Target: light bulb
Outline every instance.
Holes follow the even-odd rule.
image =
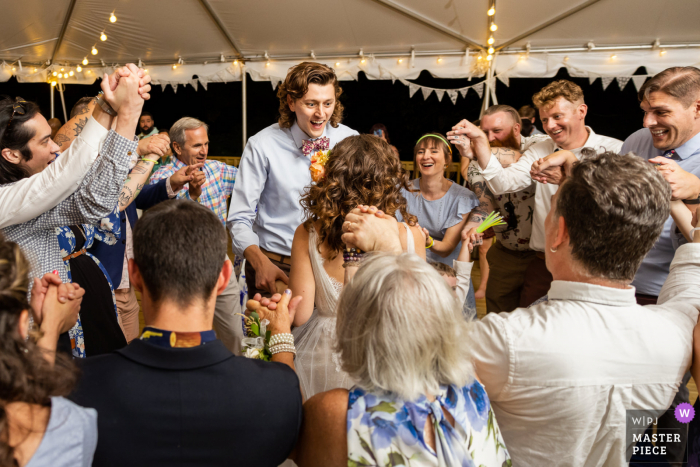
[[[58,73],[55,71],[51,74],[54,76],[57,76]]]
[[[51,84],[51,86],[56,86],[56,81],[52,81]]]
[[[490,55],[487,55],[486,59],[489,61],[491,61],[493,57],[493,56],[489,54]]]
[[[569,59],[569,57],[567,56],[566,57],[565,55],[564,60],[566,63]]]
[[[88,65],[89,61],[88,63],[88,60],[86,56],[83,61],[82,60],[82,64],[85,66]]]
[[[618,56],[614,54],[612,55],[611,56],[611,60],[615,60],[617,57]]]
[[[495,40],[493,36],[490,36],[487,42],[490,45],[494,44]]]
[[[666,54],[666,50],[661,50],[660,53],[661,56],[664,56]]]
[[[73,76],[74,74],[75,73],[71,70],[69,73],[69,76]]]
[[[106,41],[107,39],[107,37],[105,33],[103,32],[100,37],[101,41]]]
[[[238,64],[238,60],[234,60],[233,64],[236,65]]]
[[[112,13],[109,19],[111,23],[115,23],[117,21],[117,17]]]
[[[494,22],[493,24],[491,24],[490,29],[493,33],[494,32],[498,29],[498,27]]]
[[[488,52],[489,54],[493,54],[495,51],[496,50],[492,47],[489,47]]]
[[[362,59],[361,62],[362,64],[366,63],[366,59]]]
[[[401,64],[403,61],[403,59],[398,59],[398,63]]]
[[[78,72],[82,72],[82,68],[79,64],[76,68],[77,73]]]
[[[15,72],[16,70],[16,68],[14,67],[12,67],[12,71]]]
[[[63,74],[61,73],[59,73],[58,76],[59,80],[61,78],[63,78]]]
[[[340,62],[336,62],[335,65],[337,67],[341,66],[340,65]]]
[[[438,64],[439,63],[442,62],[442,58],[441,57],[437,59]]]
[[[487,15],[489,16],[493,16],[495,13],[495,9],[496,8],[492,7],[487,11]]]
[[[36,73],[37,71],[37,69],[35,68],[33,68],[33,72]]]
[[[177,69],[177,65],[176,64],[172,66],[173,71],[174,70]]]
[[[148,69],[145,69],[144,72],[145,73],[147,74],[148,73]]]
[[[98,54],[98,50],[93,46],[92,51],[91,49],[91,53],[94,55],[97,55]]]
[[[61,68],[60,71],[63,72],[64,70],[64,68]]]
[[[267,61],[265,66],[268,67],[270,66],[270,62],[268,60],[268,63]]]
[[[482,60],[483,58],[480,54],[477,58],[477,60]]]

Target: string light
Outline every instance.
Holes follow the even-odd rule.
[[[177,69],[178,65],[177,67],[177,64],[174,64],[172,67],[173,70]]]
[[[92,55],[97,55],[98,53],[98,51],[94,45],[91,51]]]
[[[366,59],[363,58],[361,61],[362,64],[366,63]]]
[[[117,21],[117,17],[113,14],[115,13],[113,11],[109,19],[111,23],[115,23]]]
[[[79,64],[76,69],[78,73],[79,72],[82,72],[82,68]]]
[[[69,73],[69,76],[73,76],[74,74],[75,73],[71,70]]]
[[[267,61],[265,66],[268,67],[270,66],[270,62],[268,61]]]
[[[238,60],[234,60],[233,64],[236,65],[238,64]]]
[[[493,24],[491,24],[490,29],[493,33],[494,32],[498,29],[498,27],[494,22]]]
[[[340,62],[336,62],[335,65],[337,67],[341,66],[340,65]]]
[[[477,58],[477,60],[482,60],[483,59],[482,55],[479,55]]]
[[[569,56],[565,56],[564,59],[565,63],[566,62],[569,60]]]
[[[104,30],[100,36],[100,40],[102,41],[106,41],[107,40],[107,36],[105,35]]]
[[[33,73],[36,73],[37,72],[37,68],[33,68]]]
[[[400,58],[399,60],[398,58],[398,62],[400,65],[403,61],[404,60]]]
[[[59,73],[58,76],[59,80],[61,78],[63,78],[63,74],[61,73]]]
[[[87,58],[88,57],[85,57],[82,62],[83,65],[86,66],[87,66],[89,62]]]
[[[493,36],[494,35],[491,35],[488,40],[487,43],[490,45],[494,44],[495,40]]]
[[[495,13],[495,8],[491,7],[487,12],[488,17],[489,16],[493,16]]]
[[[14,67],[12,67],[12,71],[15,72],[16,70],[16,68]]]
[[[611,60],[614,60],[618,57],[616,56],[618,55],[614,54],[612,55],[611,56]]]
[[[489,55],[493,54],[495,51],[496,50],[492,47],[489,47],[488,52]]]
[[[60,71],[63,72],[64,70],[64,68],[61,68]]]
[[[490,55],[487,55],[486,59],[489,61],[491,61],[493,57],[493,56],[489,54]]]
[[[57,76],[58,74],[55,70],[52,74],[53,76]]]
[[[438,64],[439,63],[441,63],[443,59],[440,57],[437,59]]]
[[[51,81],[51,86],[53,86],[51,87],[56,86],[57,82],[55,81]]]
[[[660,56],[664,56],[666,54],[666,50],[661,50],[660,52]]]

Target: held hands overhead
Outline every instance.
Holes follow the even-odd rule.
[[[118,114],[122,109],[122,113],[126,112],[131,115],[136,113],[140,113],[144,101],[149,99],[151,77],[133,64],[128,64],[118,69],[111,75],[104,74],[101,85],[105,100]]]

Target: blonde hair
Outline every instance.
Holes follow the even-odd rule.
[[[414,400],[426,393],[437,394],[441,385],[455,385],[462,388],[474,377],[471,359],[470,325],[462,316],[462,307],[438,272],[416,255],[405,253],[400,255],[377,254],[365,261],[350,283],[345,286],[338,302],[336,331],[337,337],[336,349],[340,355],[343,369],[361,387],[369,391],[390,391],[407,400]]]
[[[583,92],[580,86],[568,80],[559,80],[550,83],[533,96],[533,103],[538,109],[552,104],[557,98],[561,97],[574,104],[584,104],[584,99]]]

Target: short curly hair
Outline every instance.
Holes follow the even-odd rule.
[[[538,109],[552,104],[557,98],[561,97],[574,104],[584,104],[584,96],[581,87],[571,81],[565,80],[559,80],[548,84],[537,93],[533,95],[533,103]]]
[[[347,214],[360,204],[375,206],[392,217],[399,210],[405,222],[415,226],[417,218],[407,212],[407,203],[401,192],[402,188],[409,189],[409,178],[398,159],[387,142],[375,135],[356,135],[345,138],[333,148],[325,168],[325,176],[316,184],[309,185],[300,200],[306,219],[304,226],[308,231],[315,221],[321,222],[318,234],[318,248],[325,240],[333,252],[332,259],[345,247],[341,239],[343,223]]]
[[[295,121],[296,117],[295,113],[290,110],[287,100],[288,95],[295,101],[302,98],[308,92],[309,84],[316,84],[322,86],[333,84],[335,91],[335,107],[329,123],[335,128],[341,123],[344,108],[339,99],[342,93],[342,89],[339,85],[337,78],[333,69],[325,65],[313,62],[303,62],[290,69],[283,83],[279,85],[277,95],[280,101],[279,111],[280,115],[278,122],[281,128],[290,128]]]

